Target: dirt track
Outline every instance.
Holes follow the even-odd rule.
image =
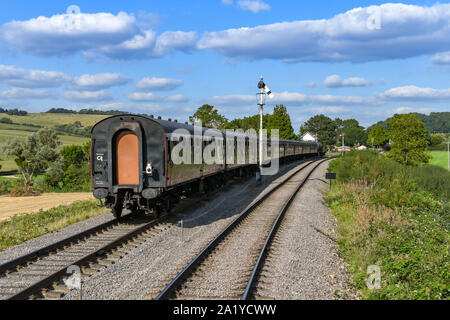
[[[27,213],[38,212],[40,209],[45,210],[62,205],[67,205],[79,200],[87,200],[94,199],[91,193],[49,193],[34,197],[18,197],[0,196],[0,221],[5,220],[14,215],[20,213]]]

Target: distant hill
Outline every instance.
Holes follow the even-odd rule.
[[[430,115],[427,115],[419,113],[414,113],[418,119],[424,122],[426,128],[429,133],[450,133],[450,112],[431,112]],[[381,121],[377,123],[387,129],[386,120],[385,121]],[[375,125],[371,125],[368,129],[369,130]]]
[[[61,108],[53,108],[49,110],[45,113],[62,114],[80,114],[101,115],[115,115],[126,114],[130,112],[126,112],[118,110],[108,110],[108,111],[89,109],[83,109],[79,111],[78,112],[73,110]]]

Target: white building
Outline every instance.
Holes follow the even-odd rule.
[[[306,132],[305,134],[301,136],[300,140],[303,141],[316,141],[316,137],[313,136],[310,132]]]

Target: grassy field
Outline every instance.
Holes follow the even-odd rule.
[[[14,216],[9,220],[0,222],[0,251],[7,248],[21,243],[44,234],[55,231],[77,222],[85,220],[91,217],[106,213],[108,211],[104,208],[98,208],[98,201],[81,201],[65,206],[61,206],[37,213],[25,213]]]
[[[439,166],[445,169],[448,169],[448,152],[446,151],[430,151],[432,158],[430,162],[433,165]]]
[[[79,120],[83,126],[87,126],[92,125],[108,116],[98,115],[59,114],[54,114],[40,113],[38,114],[30,114],[26,116],[11,116],[4,114],[0,114],[0,118],[6,117],[11,119],[14,123],[29,124],[52,127],[58,124],[69,124]],[[2,167],[0,171],[11,171],[17,169],[16,165],[11,157],[8,157],[3,154],[2,148],[6,145],[8,140],[15,139],[24,139],[33,132],[39,130],[37,127],[14,124],[8,124],[0,123],[0,164]],[[58,135],[63,146],[68,145],[80,145],[88,141],[88,138],[66,135]]]
[[[359,289],[362,298],[395,300],[400,299],[441,299],[445,300],[449,298],[450,269],[448,254],[450,213],[450,173],[437,166],[410,167],[399,164],[373,152],[351,152],[342,157],[332,161],[328,170],[337,173],[338,178],[328,195],[328,204],[337,219],[339,235],[337,241],[342,256],[348,263],[355,287]],[[369,266],[380,268],[380,288],[372,289],[367,283]]]
[[[43,126],[51,126],[65,124],[70,124],[76,121],[80,121],[83,126],[91,126],[103,119],[110,116],[102,115],[64,114],[37,113],[31,113],[26,116],[12,116],[4,114],[0,114],[0,118],[6,117],[11,119],[14,123],[23,124],[29,124]]]

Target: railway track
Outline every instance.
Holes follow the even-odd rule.
[[[66,285],[66,281],[71,275],[67,273],[70,266],[79,266],[81,279],[85,279],[112,264],[125,255],[130,250],[138,246],[149,238],[173,226],[177,222],[172,222],[170,217],[155,219],[139,216],[128,215],[118,220],[112,220],[17,258],[0,265],[0,300],[47,299],[60,299],[70,290]],[[244,210],[250,212],[280,187],[293,177],[304,168],[308,167],[312,162],[308,162],[302,168],[271,190],[261,198]],[[172,289],[168,290],[157,299],[166,298]],[[196,201],[186,203],[187,207],[192,206]],[[245,217],[241,214],[234,222]],[[184,275],[174,282],[178,284]]]
[[[72,236],[60,241],[0,265],[0,300],[47,299],[58,299],[65,295],[70,289],[66,286],[65,280],[72,275],[67,273],[70,266],[79,266],[81,279],[86,278],[114,263],[126,254],[128,250],[137,246],[151,237],[171,227],[172,222],[165,222],[161,219],[153,219],[131,215],[118,220],[113,220]]]
[[[213,298],[224,299],[249,299],[254,298],[258,299],[271,298],[258,296],[254,291],[256,285],[260,280],[260,272],[267,257],[268,251],[285,213],[298,192],[304,185],[309,177],[318,166],[327,159],[310,161],[295,171],[260,198],[249,206],[211,241],[155,298],[156,300],[169,299],[209,299]]]

